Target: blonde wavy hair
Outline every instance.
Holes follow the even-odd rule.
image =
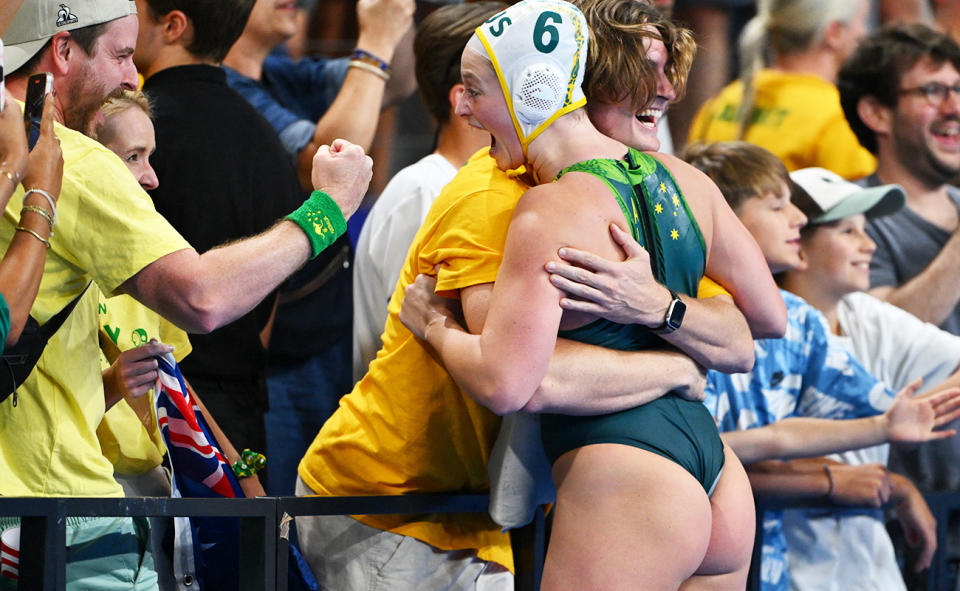
[[[583,88],[588,99],[617,102],[630,98],[633,108],[639,112],[656,97],[656,75],[646,55],[644,42],[648,40],[661,40],[665,45],[668,57],[665,73],[680,99],[684,93],[688,74],[696,51],[696,44],[691,31],[675,24],[654,7],[640,0],[571,0],[585,15],[590,31],[590,42]]]

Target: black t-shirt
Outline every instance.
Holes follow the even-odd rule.
[[[150,192],[158,211],[201,253],[226,242],[260,233],[300,205],[304,198],[293,164],[271,126],[242,96],[228,86],[222,68],[204,65],[189,65],[166,69],[150,77],[143,87],[154,104],[157,148],[151,160],[160,182],[159,188]],[[248,314],[229,324],[206,335],[190,335],[194,350],[181,364],[186,376],[234,378],[262,376],[267,358],[257,336],[268,319],[274,298],[270,296]]]

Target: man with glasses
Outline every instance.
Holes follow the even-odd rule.
[[[869,186],[896,182],[905,188],[908,204],[900,213],[868,222],[868,232],[878,246],[871,265],[871,293],[955,334],[960,334],[960,190],[948,184],[960,174],[960,46],[949,37],[920,24],[887,27],[865,38],[837,75],[844,113],[861,144],[877,156],[878,170],[862,182]]]
[[[867,221],[867,231],[877,246],[870,267],[871,293],[955,334],[960,334],[960,189],[949,184],[960,175],[960,47],[952,38],[920,24],[886,27],[865,38],[842,67],[837,82],[845,115],[861,144],[877,156],[877,172],[860,182],[867,186],[898,183],[906,190],[907,206],[895,214]],[[923,492],[960,490],[960,438],[953,438],[911,450],[892,446],[889,467],[910,477]],[[960,524],[950,523],[947,552],[954,567],[960,563]],[[909,573],[904,573],[912,589]]]

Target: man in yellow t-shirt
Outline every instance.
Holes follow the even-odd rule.
[[[58,124],[54,130],[62,145],[64,169],[55,227],[40,289],[31,313],[42,325],[93,281],[104,294],[128,293],[189,331],[206,332],[249,311],[322,247],[322,236],[299,218],[283,221],[260,235],[199,254],[156,212],[150,199],[117,156],[77,131]],[[95,433],[105,409],[98,343],[97,292],[92,288],[83,295],[61,328],[52,336],[32,373],[0,409],[0,496],[121,496],[122,490],[113,477],[113,467],[103,455]],[[23,101],[30,73],[54,71],[55,120],[84,130],[86,115],[102,103],[106,93],[118,87],[134,88],[138,81],[132,59],[138,29],[135,4],[128,0],[77,1],[66,10],[56,0],[35,0],[19,8],[5,34],[4,67],[8,92]],[[71,518],[66,541],[72,547],[85,547],[85,557],[99,561],[79,583],[98,588],[128,588],[133,579],[149,588],[156,583],[148,558],[141,555],[142,533],[129,519]],[[314,158],[314,181],[330,195],[307,201],[326,207],[321,213],[342,228],[342,218],[354,211],[369,183],[371,163],[360,148],[343,141]],[[25,191],[21,186],[11,199],[0,222],[0,248],[10,243],[17,225]],[[125,565],[142,563],[143,569],[125,581],[118,579]],[[68,563],[68,583],[76,575]]]

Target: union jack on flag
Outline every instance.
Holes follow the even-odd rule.
[[[231,498],[244,496],[228,463],[221,453],[197,405],[192,401],[179,367],[171,357],[158,357],[158,379],[155,398],[158,424],[167,446],[173,471],[173,497],[226,497]]]
[[[157,358],[159,376],[154,389],[158,426],[165,441],[172,470],[172,497],[216,497],[241,498],[245,496],[199,408],[193,400],[178,366],[171,354]],[[236,517],[175,517],[174,522],[175,546],[177,550],[174,555],[174,575],[179,581],[189,574],[195,579],[197,590],[238,588],[237,571],[223,565],[234,565],[238,561],[240,524]]]

